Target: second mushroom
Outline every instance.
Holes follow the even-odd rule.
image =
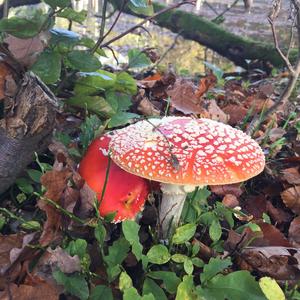
[[[114,131],[110,144],[111,156],[114,162],[128,172],[152,180],[160,182],[163,196],[159,214],[159,222],[162,232],[162,237],[166,239],[168,231],[178,225],[184,203],[187,193],[193,191],[196,186],[231,184],[244,181],[259,174],[263,170],[265,163],[264,155],[259,145],[250,137],[241,131],[219,122],[207,119],[195,119],[188,117],[165,117],[161,119],[151,119],[141,121],[119,130]]]

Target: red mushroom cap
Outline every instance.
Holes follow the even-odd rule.
[[[182,185],[215,185],[235,183],[244,181],[260,173],[264,169],[265,159],[260,147],[251,137],[240,131],[222,123],[207,119],[193,119],[189,117],[166,117],[161,119],[143,120],[127,127],[116,131],[110,142],[111,156],[115,163],[125,170],[136,175],[161,182]]]
[[[110,165],[109,174],[104,196],[99,209],[100,215],[103,216],[113,212],[117,212],[114,221],[116,222],[128,219],[132,219],[142,210],[149,191],[147,181],[140,177],[127,173],[111,161]],[[105,180],[107,167],[108,167],[108,147],[110,140],[110,136],[105,135],[94,140],[89,147],[80,164],[79,169],[79,173],[93,191],[97,193],[98,200],[100,200]]]

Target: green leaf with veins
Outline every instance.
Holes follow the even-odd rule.
[[[97,57],[90,53],[91,52],[80,50],[74,50],[70,52],[69,52],[66,57],[67,63],[73,68],[83,72],[93,72],[98,70],[101,66],[101,64]]]
[[[43,1],[54,9],[57,7],[63,8],[71,5],[71,0],[45,0]]]
[[[47,51],[42,52],[38,58],[38,59],[31,68],[31,72],[32,71],[37,75],[47,84],[52,84],[58,81],[60,77],[61,71],[61,56],[59,53],[49,50],[45,50]]]
[[[89,300],[97,300],[101,299],[110,300],[114,300],[111,288],[108,287],[103,285],[99,285],[92,289],[91,294],[89,298]]]
[[[147,55],[143,52],[138,49],[130,49],[128,52],[128,68],[143,68],[149,66],[151,63],[151,61]]]
[[[170,260],[171,256],[168,251],[167,247],[163,245],[155,245],[151,247],[147,254],[147,256],[149,260],[150,263],[159,264],[164,264],[168,262]]]
[[[173,272],[167,271],[154,271],[148,273],[147,276],[153,278],[153,279],[162,280],[163,282],[163,286],[168,292],[172,294],[176,293],[177,288],[180,282],[180,278]]]
[[[140,14],[148,16],[152,15],[154,13],[153,6],[154,5],[148,4],[148,0],[130,0],[128,7],[134,12],[138,14]]]
[[[164,292],[158,284],[153,280],[149,278],[147,278],[144,280],[143,289],[143,295],[151,294],[153,295],[155,299],[163,300],[167,300],[167,298]]]
[[[58,17],[65,18],[71,21],[76,22],[82,24],[85,20],[87,16],[87,12],[88,11],[84,10],[78,12],[71,8],[71,7],[67,7],[61,11],[57,14]]]
[[[172,243],[175,244],[183,244],[191,239],[194,235],[196,231],[196,227],[198,227],[194,224],[186,224],[182,226],[177,228],[176,229],[175,233],[172,238]]]

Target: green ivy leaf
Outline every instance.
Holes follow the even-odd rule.
[[[286,298],[283,291],[282,290],[278,284],[275,279],[268,277],[261,277],[259,281],[259,285],[264,294],[268,300],[285,300]]]
[[[105,117],[109,117],[114,115],[114,112],[109,104],[103,97],[99,96],[83,96],[85,97],[80,96],[76,96],[70,98],[65,101],[68,105],[70,105],[81,108],[86,109],[90,112],[96,113],[97,115]]]
[[[76,22],[82,24],[85,20],[87,16],[87,12],[88,11],[84,10],[78,12],[71,8],[71,7],[67,7],[61,11],[57,14],[58,17],[65,18],[71,21]]]
[[[167,298],[164,292],[156,282],[149,278],[146,278],[143,285],[143,295],[151,294],[153,295],[155,299],[163,300],[167,300]]]
[[[168,292],[172,294],[176,293],[177,288],[180,282],[180,278],[173,272],[167,271],[154,271],[149,273],[146,275],[154,279],[161,280],[163,281],[163,286]]]
[[[125,291],[127,289],[131,288],[133,286],[132,281],[132,280],[129,275],[125,272],[123,272],[120,274],[119,281],[119,288],[121,291]]]
[[[184,267],[185,272],[189,275],[193,275],[192,274],[194,270],[194,268],[192,260],[188,258],[188,259],[185,260],[183,265]]]
[[[68,53],[66,58],[70,66],[80,71],[87,72],[92,72],[98,70],[101,66],[101,64],[97,57],[90,53],[91,52],[80,50],[74,50]]]
[[[130,49],[128,52],[128,68],[143,68],[149,66],[151,63],[151,61],[146,54],[142,52],[138,49]]]
[[[200,275],[200,279],[202,284],[206,283],[208,281],[212,278],[217,274],[232,264],[230,258],[225,259],[221,259],[217,257],[218,258],[212,258],[210,259],[208,264],[204,265],[203,271]]]
[[[137,93],[137,87],[135,79],[127,73],[125,72],[119,72],[116,77],[116,81],[115,90],[122,93],[134,95]]]
[[[23,177],[21,178],[17,178],[15,182],[18,187],[23,193],[27,194],[31,194],[35,191],[34,190],[29,179]]]
[[[217,300],[223,300],[227,299],[234,300],[241,300],[239,299],[247,300],[266,300],[266,298],[263,294],[260,288],[258,283],[253,276],[252,277],[248,271],[239,271],[224,275],[217,275],[206,283],[205,287],[200,288],[201,293],[206,299]]]
[[[118,112],[112,117],[111,118],[108,124],[108,128],[112,128],[124,125],[130,122],[130,120],[134,119],[135,118],[140,118],[140,116],[136,114],[132,113],[124,112]]]
[[[162,245],[155,245],[151,247],[147,254],[147,256],[149,260],[149,262],[156,264],[163,264],[167,263],[170,259],[171,255],[170,255],[166,246]]]
[[[131,245],[133,254],[136,256],[137,260],[140,260],[142,258],[142,254],[143,246],[140,244],[138,232],[139,232],[140,227],[135,221],[129,220],[124,220],[126,221],[122,222],[122,230],[124,235],[126,239]]]
[[[213,220],[210,226],[209,227],[209,234],[210,238],[214,241],[218,241],[221,237],[222,233],[222,229],[219,220]]]
[[[193,281],[193,277],[190,275],[186,275],[183,277],[183,281],[178,285],[177,292],[175,300],[187,300],[185,299],[192,300],[197,300],[199,299],[197,296],[194,283]]]
[[[4,32],[19,38],[24,39],[31,38],[37,35],[44,29],[47,30],[46,25],[50,26],[47,23],[48,15],[39,13],[35,14],[34,15],[34,16],[30,18],[26,18],[20,17],[15,16],[8,19],[4,18],[0,20],[0,32]]]
[[[81,239],[77,239],[77,240],[72,241],[69,243],[67,248],[65,249],[71,256],[78,255],[79,258],[82,259],[83,259],[86,254],[87,250],[87,243],[85,240]]]
[[[32,169],[27,169],[26,171],[29,176],[34,182],[39,183],[40,183],[40,179],[42,175],[42,172],[38,170]]]
[[[174,244],[182,244],[190,240],[194,235],[196,231],[196,225],[194,224],[187,224],[180,227],[176,228],[175,234],[173,235],[172,242]]]
[[[74,90],[76,94],[81,95],[92,95],[98,92],[104,91],[108,89],[111,89],[115,87],[116,83],[117,76],[113,73],[102,70],[100,70],[96,72],[82,72],[79,74],[79,78],[76,83],[75,86]]]
[[[57,283],[63,285],[66,291],[71,294],[81,299],[82,300],[88,299],[89,295],[89,291],[87,282],[83,275],[81,274],[73,274],[68,276],[63,273],[63,272],[59,271],[55,271],[54,273],[53,271],[53,276]]]
[[[104,243],[106,235],[106,230],[104,226],[101,222],[98,222],[98,223],[94,231],[95,238],[96,238],[98,242],[100,247],[102,247]]]
[[[91,296],[90,294],[89,300],[97,300],[101,299],[110,300],[114,300],[111,288],[108,287],[103,285],[97,285],[91,292]]]
[[[43,1],[54,9],[57,7],[63,8],[71,5],[71,0],[45,0]]]
[[[32,71],[36,74],[47,84],[52,84],[58,81],[60,77],[61,71],[61,56],[59,53],[49,50],[45,50],[47,51],[42,52],[38,58],[38,59],[31,68]]]

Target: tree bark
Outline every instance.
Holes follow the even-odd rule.
[[[56,98],[48,88],[32,73],[30,72],[24,74],[23,78],[17,84],[16,92],[11,96],[6,96],[4,99],[0,100],[0,104],[4,102],[4,117],[0,121],[0,194],[6,190],[14,182],[17,177],[34,158],[34,152],[40,151],[46,148],[50,140],[55,123],[56,112],[58,105]]]
[[[253,40],[250,38],[245,38],[234,34],[226,30],[220,26],[206,19],[191,13],[178,9],[176,10],[170,11],[155,18],[156,24],[162,27],[164,27],[176,33],[180,32],[182,37],[198,42],[232,61],[236,64],[245,68],[249,68],[249,65],[246,60],[258,61],[261,63],[261,67],[272,65],[276,67],[280,67],[284,66],[284,62],[276,50],[273,44]],[[156,12],[165,8],[167,6],[153,2],[154,10]],[[109,0],[116,8],[120,9],[122,5],[122,1],[114,0]],[[297,55],[296,51],[291,51],[291,61],[295,60]],[[135,15],[132,11],[126,8],[124,13]],[[138,15],[137,16],[144,18],[146,16]]]

